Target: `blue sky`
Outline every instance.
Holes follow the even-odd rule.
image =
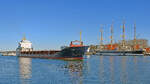
[[[99,34],[101,24],[104,24],[104,41],[105,43],[109,43],[110,33],[110,25],[113,19],[114,21],[114,36],[115,41],[120,40],[121,40],[121,29],[120,27],[124,18],[126,22],[126,39],[133,39],[133,25],[135,21],[137,25],[137,38],[144,38],[150,40],[150,5],[149,6],[150,2],[149,0],[0,0],[0,39],[0,49],[5,50],[7,49],[12,50],[16,49],[17,46],[19,41],[20,41],[24,34],[26,35],[27,39],[31,41],[33,43],[33,47],[36,49],[59,49],[59,47],[65,45],[69,45],[70,41],[75,40],[79,40],[79,33],[82,29],[82,36],[83,40],[86,45],[95,44],[99,44],[100,32]]]

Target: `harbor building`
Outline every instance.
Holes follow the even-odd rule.
[[[23,38],[19,43],[18,48],[16,50],[16,55],[19,56],[20,52],[23,51],[33,51],[32,43],[25,38],[27,37],[23,37]]]
[[[149,45],[148,44],[148,40],[144,39],[136,39],[136,41],[132,40],[129,40],[125,43],[128,43],[126,44],[131,46],[138,45],[139,47],[139,49],[143,49],[148,47]]]

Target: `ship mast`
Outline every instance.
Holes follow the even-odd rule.
[[[82,40],[82,31],[80,31],[80,43]]]
[[[103,45],[103,29],[100,30],[101,34],[101,40],[100,45]]]
[[[22,39],[22,40],[26,40],[25,34]]]
[[[136,45],[136,22],[134,25],[134,45]]]
[[[111,40],[111,47],[113,43],[113,23],[112,21],[111,28],[111,38],[110,36]]]
[[[122,42],[122,46],[125,47],[125,21],[123,21],[123,31],[122,40],[123,38]]]
[[[102,26],[101,24],[100,34],[101,32],[100,44],[100,48],[102,48],[103,44],[103,31]]]
[[[137,47],[136,43],[137,45],[136,40],[136,23],[134,23],[134,48],[132,49],[136,50],[136,45]]]

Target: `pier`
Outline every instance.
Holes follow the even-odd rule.
[[[0,54],[3,56],[16,56],[16,51],[0,51]]]

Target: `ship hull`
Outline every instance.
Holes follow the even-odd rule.
[[[82,58],[86,51],[87,51],[88,47],[89,46],[84,46],[80,47],[69,47],[64,49],[60,52],[58,53],[58,57],[71,58]]]
[[[144,52],[145,51],[139,50],[141,51],[97,51],[96,55],[97,54],[98,55],[102,55],[111,56],[109,55],[114,56],[126,56],[124,55],[130,56],[128,55],[137,56],[142,56]]]

